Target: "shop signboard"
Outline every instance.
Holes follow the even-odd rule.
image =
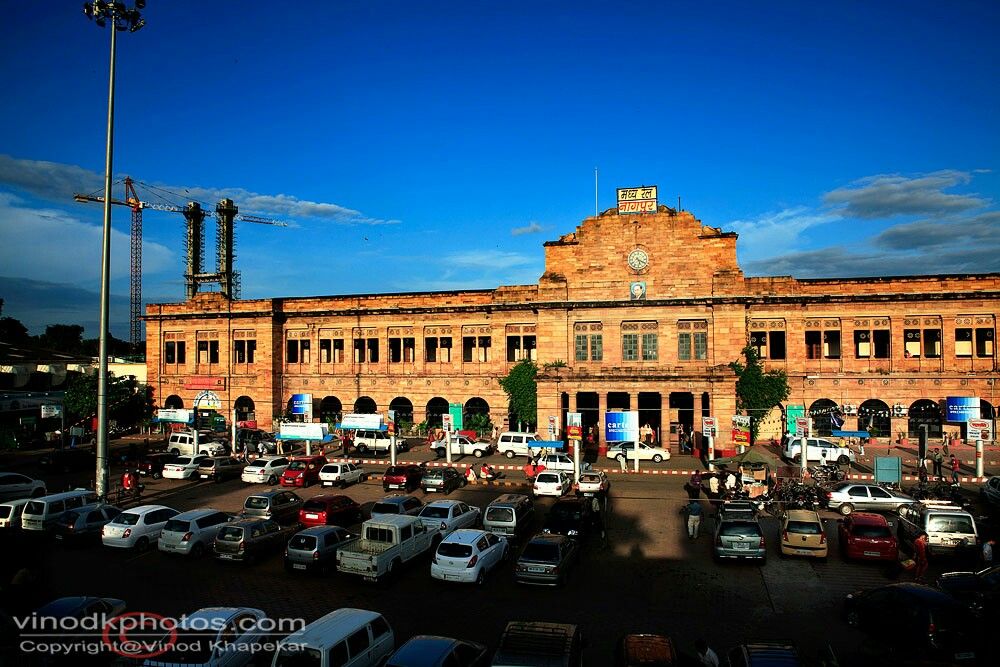
[[[968,440],[973,441],[981,440],[984,441],[992,441],[993,424],[992,420],[976,419],[970,419],[967,423],[967,428]]]
[[[186,424],[191,422],[191,410],[187,409],[159,409],[157,412],[157,418],[159,422],[180,423]]]
[[[463,406],[461,403],[449,403],[449,413],[451,417],[454,431],[460,431],[464,429]]]
[[[617,188],[618,213],[622,215],[637,213],[655,213],[657,205],[657,186],[642,186],[635,188]]]
[[[569,412],[567,415],[567,438],[574,440],[582,440],[582,413],[576,412]]]
[[[290,412],[294,415],[302,415],[306,421],[311,421],[312,417],[312,409],[313,401],[312,394],[301,393],[303,394],[293,394],[291,398],[292,407]]]
[[[702,434],[706,437],[717,437],[718,427],[717,419],[714,417],[702,417]]]
[[[626,441],[635,442],[639,442],[639,423],[637,411],[625,411],[621,412],[609,412],[605,413],[605,442],[621,442]]]
[[[946,421],[960,423],[967,422],[971,419],[979,419],[981,416],[980,399],[977,397],[955,397],[949,396],[946,400]]]
[[[788,405],[785,409],[785,416],[786,420],[785,429],[785,433],[794,433],[796,430],[797,419],[805,416],[805,405]]]

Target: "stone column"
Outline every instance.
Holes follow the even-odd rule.
[[[605,414],[607,410],[607,392],[600,390],[598,392],[598,419],[596,432],[598,443],[598,460],[603,461],[607,452],[607,444],[604,438],[604,425]]]

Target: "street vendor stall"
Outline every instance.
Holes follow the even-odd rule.
[[[772,470],[773,458],[759,452],[753,448],[749,448],[746,452],[733,456],[714,460],[714,464],[728,469],[735,468],[739,471],[740,481],[743,489],[751,499],[765,495],[769,492],[770,486],[774,485]]]

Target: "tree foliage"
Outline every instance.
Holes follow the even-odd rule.
[[[125,425],[133,425],[141,423],[151,417],[153,409],[153,389],[149,385],[141,384],[132,376],[120,377],[109,374],[108,383],[108,409],[109,419]],[[67,412],[67,419],[74,421],[96,415],[97,409],[97,387],[98,383],[96,374],[82,374],[69,379],[64,399],[64,407]]]
[[[81,352],[83,344],[83,336],[84,328],[79,325],[52,324],[47,326],[44,334],[38,339],[42,346],[48,349],[67,354],[77,354]]]
[[[741,352],[746,361],[745,365],[738,360],[728,364],[737,376],[736,391],[736,411],[750,416],[750,443],[755,442],[759,429],[760,420],[775,406],[788,398],[790,391],[786,373],[779,369],[764,372],[756,348],[747,345]]]
[[[26,327],[18,320],[12,317],[2,317],[0,320],[0,341],[15,345],[28,343],[31,338]]]
[[[513,420],[524,422],[533,425],[537,423],[537,386],[535,378],[538,372],[538,367],[534,362],[528,359],[524,359],[511,368],[507,376],[499,379],[499,383],[509,398],[509,412]]]

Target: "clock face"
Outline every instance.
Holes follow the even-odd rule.
[[[648,266],[649,258],[645,250],[638,248],[630,252],[628,256],[628,263],[629,267],[638,272],[643,270]]]

